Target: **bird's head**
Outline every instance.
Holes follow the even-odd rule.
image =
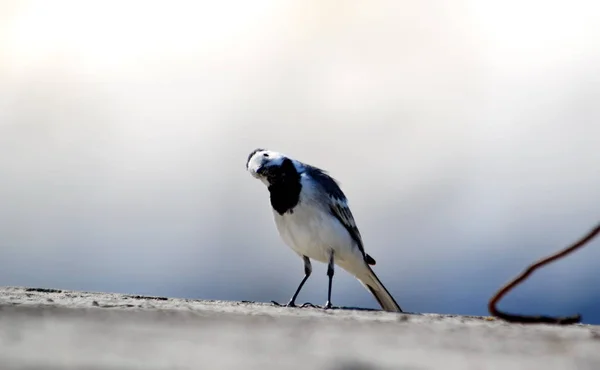
[[[284,181],[292,176],[296,177],[299,173],[299,168],[300,164],[289,158],[283,154],[265,149],[259,148],[250,153],[247,160],[246,167],[252,176],[262,181],[265,185],[269,186],[276,182]]]

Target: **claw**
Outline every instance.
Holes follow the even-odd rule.
[[[288,302],[287,304],[283,305],[275,301],[271,301],[272,304],[279,307],[297,307],[294,302]]]
[[[303,304],[299,307],[304,308],[309,307],[313,308],[317,308],[319,307],[309,302],[307,302]]]

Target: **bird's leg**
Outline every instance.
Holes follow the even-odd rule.
[[[292,307],[296,307],[295,302],[298,295],[306,281],[312,273],[312,266],[309,258],[303,255],[304,267],[305,275],[291,299],[286,305],[282,305],[274,301],[271,302],[278,306]],[[313,306],[309,303],[306,303],[301,306],[304,307],[307,305]]]
[[[328,299],[324,308],[328,309],[332,308],[331,299],[332,286],[332,282],[334,274],[334,255],[333,250],[331,253],[329,262],[327,270],[327,276],[329,277],[328,292]]]

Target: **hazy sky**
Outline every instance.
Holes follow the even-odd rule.
[[[23,1],[2,1],[0,13],[0,284],[111,291],[202,298],[288,301],[303,274],[302,261],[278,239],[264,186],[245,172],[245,158],[255,147],[267,147],[329,170],[347,193],[367,250],[378,262],[375,271],[405,310],[419,312],[483,314],[493,292],[532,261],[574,241],[600,220],[600,150],[600,3],[592,1],[306,1],[282,0],[173,2],[105,1]],[[599,241],[537,274],[505,302],[504,308],[530,313],[567,314],[582,312],[586,321],[600,323]],[[377,307],[367,291],[347,273],[337,273],[334,284],[333,304]],[[325,265],[314,264],[315,272],[298,300],[322,304],[326,299]]]

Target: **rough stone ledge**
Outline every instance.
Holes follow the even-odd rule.
[[[378,311],[347,308],[326,311],[318,308],[283,308],[264,303],[182,299],[121,294],[80,292],[55,289],[0,287],[0,369],[8,369],[336,369],[541,369],[600,369],[600,326],[578,325],[566,327],[509,324],[486,317],[428,314],[397,314]]]

